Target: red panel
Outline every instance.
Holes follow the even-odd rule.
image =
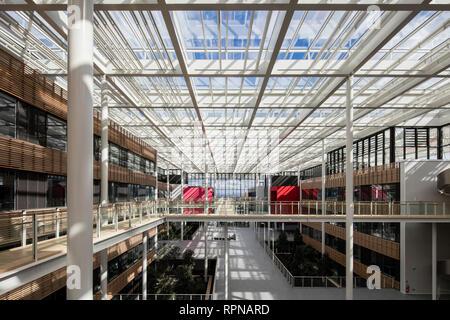
[[[298,214],[298,205],[295,203],[294,204],[290,203],[282,203],[284,202],[298,202],[300,199],[300,188],[296,186],[280,186],[276,187],[271,187],[271,202],[276,201],[281,203],[281,209],[279,203],[275,205],[276,204],[271,204],[271,214]]]
[[[183,201],[190,202],[199,203],[199,208],[184,208],[182,213],[189,213],[187,214],[196,213],[204,213],[204,209],[205,193],[205,189],[202,187],[185,187],[183,190]],[[214,192],[212,188],[208,188],[208,199],[211,204],[214,196]],[[209,207],[209,213],[212,213],[212,209]]]
[[[360,199],[362,201],[371,201],[371,195],[372,189],[371,191],[371,186],[361,186]]]

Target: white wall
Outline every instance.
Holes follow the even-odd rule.
[[[401,283],[401,291],[405,293],[405,281],[407,280],[410,287],[410,293],[423,294],[431,294],[431,224],[427,223],[401,223],[400,237],[401,239],[401,259],[400,263]],[[428,201],[437,202],[450,201],[449,197],[444,196],[437,192],[437,175],[444,170],[450,167],[450,161],[440,160],[418,160],[416,161],[405,161],[400,163],[400,198],[401,202],[408,201]],[[438,224],[437,233],[437,259],[450,258],[450,224]],[[448,288],[448,283],[442,283],[442,289]],[[410,213],[414,213],[414,208]],[[423,206],[421,210],[423,213]]]

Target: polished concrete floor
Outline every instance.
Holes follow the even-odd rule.
[[[257,241],[252,228],[236,228],[230,227],[228,232],[236,234],[236,240],[231,240],[229,246],[229,298],[235,300],[253,300],[257,299],[270,300],[313,300],[317,299],[334,300],[345,300],[345,288],[309,288],[291,287],[276,266],[272,265],[272,260]],[[394,289],[371,290],[364,288],[355,288],[354,293],[354,299],[389,300],[431,299],[428,295],[405,295]],[[216,277],[215,299],[224,299],[224,274],[223,241],[217,240],[209,240],[208,245],[208,256],[212,257],[217,256],[218,264]],[[200,228],[191,241],[183,241],[182,247],[194,250],[196,258],[204,258],[204,240],[202,228]],[[213,239],[213,234],[221,232],[221,228],[216,228],[212,222],[208,227],[208,239]]]

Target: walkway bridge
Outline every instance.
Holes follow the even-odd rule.
[[[340,222],[346,222],[345,207],[342,202],[327,202],[322,215],[322,201],[282,202],[221,200],[213,202],[189,203],[178,201],[160,201],[127,202],[110,204],[106,206],[93,206],[92,222],[93,228],[93,243],[94,253],[99,252],[113,245],[158,226],[170,222]],[[29,282],[66,265],[66,241],[67,207],[4,212],[0,213],[0,249],[0,282],[0,294],[8,291],[22,283]],[[450,215],[449,204],[428,202],[388,203],[377,203],[355,202],[353,222],[391,222],[450,223]],[[212,214],[182,214],[184,208],[213,208]]]

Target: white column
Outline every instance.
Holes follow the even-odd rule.
[[[142,250],[142,300],[147,300],[147,263],[148,265],[147,259],[148,239],[148,233],[146,230],[144,233],[143,231]]]
[[[272,259],[274,262],[275,247],[274,248],[275,242],[275,235],[274,233],[275,229],[273,228],[269,230],[273,231],[272,232],[272,239],[271,237],[272,243]]]
[[[302,181],[300,175],[300,171],[301,173],[300,166],[298,172],[299,178],[298,176],[299,182],[300,196],[299,200],[300,198],[300,210],[299,214],[302,214]]]
[[[268,200],[268,213],[271,214],[271,175],[267,175],[267,179],[268,191],[267,190],[268,194],[267,198]]]
[[[156,152],[155,159],[155,176],[156,180],[155,191],[155,196],[154,198],[156,202],[158,199],[158,156]]]
[[[181,225],[181,239],[183,242],[184,238],[184,223],[182,220]]]
[[[167,188],[167,199],[170,199],[170,182],[169,167],[167,165],[166,169],[167,171],[166,174],[167,172],[166,176]]]
[[[102,297],[100,298],[103,300],[107,300],[107,290],[108,264],[107,253],[107,249],[105,249],[101,251],[100,275],[100,281]]]
[[[204,208],[204,214],[208,214],[209,207],[208,204],[208,180],[207,165],[205,165],[204,182],[205,197]]]
[[[405,266],[406,258],[406,222],[400,222],[400,292],[404,294],[406,294],[406,264]]]
[[[67,300],[93,300],[93,210],[93,106],[93,0],[70,0],[68,4],[69,23],[68,38],[68,105],[67,128],[67,184],[68,222],[67,245]]]
[[[348,77],[346,83],[346,300],[353,300],[353,110],[352,99],[353,101],[352,92],[352,77]]]
[[[109,154],[108,135],[108,124],[109,118],[108,109],[109,95],[107,89],[106,75],[102,76],[101,91],[101,111],[102,109],[101,118],[101,176],[101,204],[105,206],[108,202],[108,158]]]
[[[184,177],[184,165],[183,156],[181,156],[182,161],[181,162],[181,192],[180,190],[181,197],[181,201],[183,201],[183,196],[184,182],[185,184]]]
[[[207,228],[207,222],[204,222],[203,226],[204,230],[204,278],[205,282],[207,281],[208,273],[208,250]]]
[[[264,223],[263,226],[263,239],[264,249],[266,249],[266,231],[267,223]]]
[[[437,300],[437,225],[436,223],[432,223],[432,300]]]
[[[224,299],[227,300],[229,299],[229,286],[228,288],[229,280],[229,266],[228,257],[229,253],[228,232],[228,224],[229,223],[225,222],[224,229],[224,247],[225,245],[224,252],[224,279],[225,283],[224,288]]]
[[[326,201],[325,203],[326,197],[326,171],[325,150],[325,139],[322,139],[322,165],[321,190],[321,195],[322,193],[321,200],[321,207],[322,215],[324,215],[326,211]],[[321,224],[322,237],[321,250],[322,255],[326,254],[325,253],[325,224],[323,221]]]

